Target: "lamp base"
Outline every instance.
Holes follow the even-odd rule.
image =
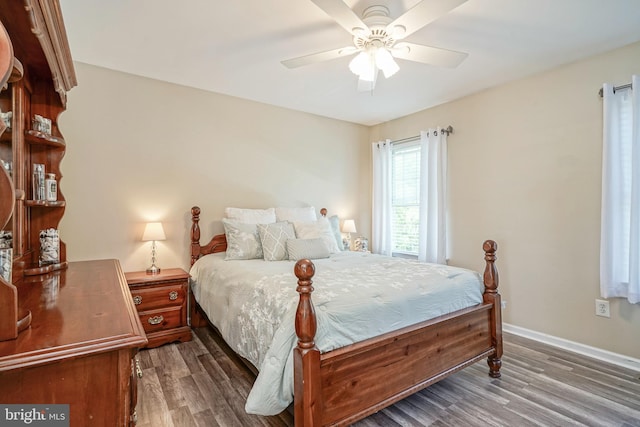
[[[159,274],[161,271],[161,269],[154,264],[152,266],[146,269],[146,274],[151,275]]]

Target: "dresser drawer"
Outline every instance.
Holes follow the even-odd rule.
[[[170,285],[150,288],[135,289],[131,289],[131,294],[136,308],[139,312],[151,309],[161,308],[175,306],[179,306],[183,304],[186,298],[186,286],[180,283]]]
[[[139,313],[140,320],[146,333],[150,333],[179,327],[182,325],[182,307],[177,307],[173,308],[160,310],[152,310]]]

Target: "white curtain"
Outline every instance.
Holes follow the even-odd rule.
[[[390,256],[392,253],[391,230],[392,217],[391,200],[392,183],[391,166],[391,140],[377,142],[372,144],[373,169],[372,232],[372,237],[371,248],[372,252]]]
[[[447,211],[446,207],[447,195],[447,134],[439,128],[420,132],[421,154],[420,174],[421,172],[420,202],[419,250],[418,257],[419,261],[445,264],[447,256],[446,238],[447,234]]]
[[[640,75],[634,75],[632,79],[632,89],[614,91],[612,84],[603,84],[603,147],[600,270],[601,293],[604,298],[615,297],[625,297],[632,303],[640,303],[640,92]]]

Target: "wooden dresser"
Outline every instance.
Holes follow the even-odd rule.
[[[19,288],[19,303],[29,308],[33,315],[31,326],[14,340],[0,342],[0,402],[7,404],[69,404],[71,426],[128,426],[133,419],[137,397],[137,376],[134,358],[139,348],[148,344],[123,273],[117,260],[100,260],[96,261],[71,262],[66,270],[24,279]]]

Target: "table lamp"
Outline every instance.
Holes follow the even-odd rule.
[[[356,233],[355,221],[352,219],[345,219],[343,223],[342,228],[342,232],[347,234],[347,238],[349,250],[351,249],[351,233]]]
[[[162,224],[161,222],[151,222],[147,223],[142,237],[142,241],[152,241],[152,256],[151,260],[152,264],[146,271],[147,274],[160,274],[161,269],[155,265],[156,259],[156,241],[164,240],[166,239]]]

